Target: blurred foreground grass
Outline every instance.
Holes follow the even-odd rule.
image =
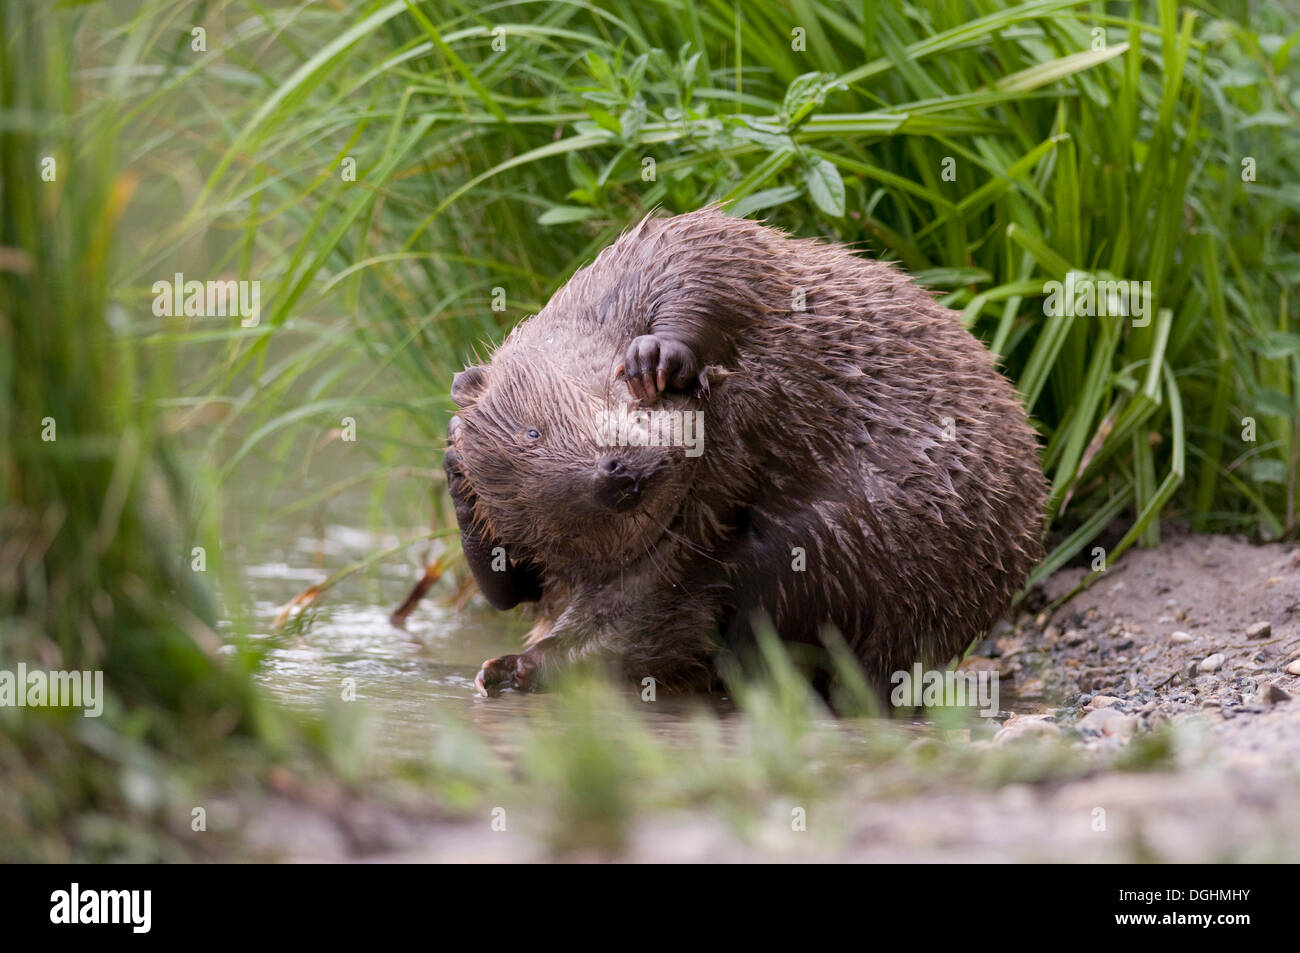
[[[89,719],[78,709],[0,707],[0,857],[7,859],[114,856],[150,859],[173,851],[146,832],[161,801],[160,766],[229,748],[233,734],[270,740],[272,725],[248,678],[256,659],[235,640],[224,645],[215,632],[216,608],[210,592],[190,568],[192,546],[208,546],[190,517],[193,486],[171,447],[160,438],[157,399],[175,388],[168,360],[155,354],[144,361],[134,344],[113,335],[110,273],[120,217],[137,183],[117,166],[117,130],[107,103],[88,104],[73,75],[71,34],[55,15],[27,4],[1,4],[3,125],[0,129],[0,590],[0,670],[15,674],[20,663],[46,670],[103,671],[103,716]]]

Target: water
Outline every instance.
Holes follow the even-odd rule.
[[[498,612],[476,602],[456,608],[450,580],[441,580],[410,615],[404,630],[391,625],[389,618],[419,577],[429,544],[419,544],[337,584],[306,609],[303,617],[277,632],[271,624],[282,607],[301,591],[380,549],[394,545],[397,538],[334,523],[314,536],[294,536],[266,561],[245,565],[241,577],[256,614],[255,635],[273,642],[258,676],[271,695],[290,709],[318,713],[341,701],[351,678],[356,701],[369,727],[370,754],[384,758],[423,758],[429,754],[439,724],[474,725],[505,755],[513,750],[511,739],[522,723],[555,716],[539,697],[509,692],[491,699],[476,694],[473,679],[484,659],[519,651],[530,620],[516,612]],[[687,743],[693,735],[692,718],[705,708],[721,718],[725,726],[739,719],[733,704],[725,698],[660,696],[654,705],[639,706],[645,727],[663,743]],[[1003,685],[1000,707],[1011,710],[1041,710],[1039,705],[1022,706]],[[925,731],[931,724],[920,720],[912,727]]]
[[[323,594],[281,633],[275,633],[272,623],[282,606],[304,589],[379,548],[391,545],[392,540],[351,528],[330,527],[323,540],[296,539],[290,558],[246,566],[242,576],[254,606],[258,636],[274,640],[258,676],[273,697],[292,709],[320,712],[342,696],[352,678],[357,702],[377,727],[374,741],[392,755],[419,756],[428,752],[433,725],[472,716],[480,701],[474,690],[473,680],[482,660],[514,650],[527,624],[512,615],[471,607],[459,611],[445,604],[448,597],[446,583],[435,588],[410,615],[405,630],[394,627],[388,619],[418,577],[418,569],[409,558],[395,557],[344,581]]]
[[[475,602],[457,609],[449,580],[440,581],[409,616],[404,630],[393,626],[388,619],[421,575],[418,557],[429,550],[425,543],[343,581],[319,597],[300,618],[277,633],[272,624],[280,608],[305,589],[379,549],[394,545],[396,538],[334,524],[318,538],[299,537],[270,560],[245,566],[241,576],[255,613],[255,636],[273,642],[257,677],[274,698],[292,710],[319,713],[342,698],[348,678],[355,680],[355,697],[374,733],[371,741],[380,756],[419,758],[429,753],[436,726],[448,723],[476,725],[503,748],[513,726],[552,715],[539,697],[509,692],[489,700],[476,694],[473,680],[484,659],[519,651],[531,622],[520,613],[496,611]],[[704,707],[727,718],[735,709],[726,699],[660,697],[653,706],[644,706],[645,726],[664,742],[686,741],[690,717]]]

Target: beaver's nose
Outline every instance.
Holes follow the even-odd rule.
[[[605,455],[598,460],[596,465],[595,496],[600,503],[621,513],[634,507],[637,503],[645,482],[646,474],[634,467],[627,461],[611,455]]]

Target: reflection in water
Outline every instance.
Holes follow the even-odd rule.
[[[268,652],[258,677],[274,698],[290,708],[318,713],[342,698],[346,679],[354,679],[356,700],[374,732],[370,742],[390,757],[423,758],[431,752],[436,726],[450,723],[475,725],[494,748],[504,754],[512,754],[522,721],[537,726],[555,714],[539,697],[509,693],[487,700],[474,692],[474,677],[484,659],[518,650],[530,623],[522,616],[472,605],[459,611],[446,605],[447,584],[438,586],[409,617],[405,631],[390,625],[389,614],[407,593],[417,574],[411,565],[394,561],[379,565],[366,578],[352,577],[325,594],[310,608],[306,623],[274,636],[275,646]],[[259,637],[271,638],[270,622],[282,605],[306,587],[389,541],[358,531],[329,528],[330,545],[322,549],[311,540],[297,540],[285,560],[247,566],[243,573],[244,588],[253,600]],[[724,715],[733,709],[725,699],[660,697],[654,705],[645,706],[644,725],[663,741],[686,740],[691,715],[704,707]]]

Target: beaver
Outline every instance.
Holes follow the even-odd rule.
[[[818,644],[833,626],[876,685],[919,660],[946,663],[1002,615],[1042,553],[1044,485],[1036,438],[1019,398],[988,352],[951,311],[892,264],[861,258],[841,244],[798,238],[758,222],[728,216],[717,206],[673,217],[647,216],[571,277],[538,314],[518,324],[485,363],[457,373],[450,389],[455,405],[444,464],[469,566],[488,602],[499,610],[538,601],[541,619],[520,654],[486,660],[475,681],[480,693],[539,690],[566,666],[587,659],[609,662],[627,676],[685,688],[708,686],[719,655],[751,640],[762,619],[786,642]],[[681,421],[701,423],[693,450]]]

